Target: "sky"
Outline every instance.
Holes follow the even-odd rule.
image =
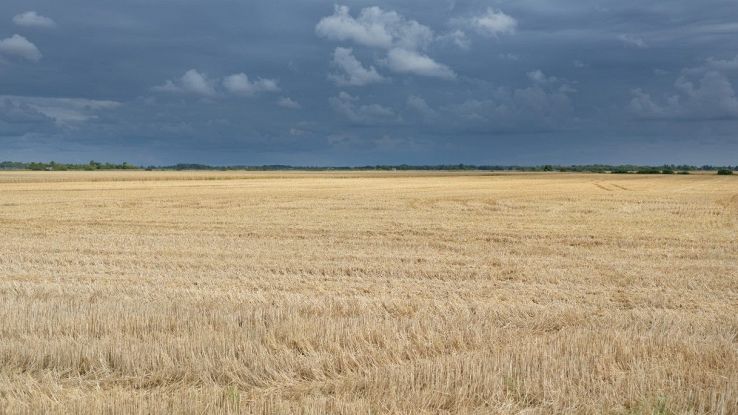
[[[407,0],[403,1],[239,0],[5,0],[0,3],[0,160],[78,162],[94,160],[152,165],[196,162],[218,165],[286,164],[308,166],[385,164],[537,164],[638,163],[738,164],[738,9],[734,0],[667,0],[655,2],[628,0]]]

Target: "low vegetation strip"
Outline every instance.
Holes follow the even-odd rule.
[[[520,165],[483,165],[461,164],[421,165],[375,165],[353,166],[302,166],[280,165],[241,165],[217,166],[189,163],[161,166],[139,166],[125,162],[119,163],[103,163],[92,160],[88,163],[81,164],[48,162],[0,162],[0,170],[68,171],[124,170],[203,171],[355,171],[471,171],[477,170],[486,171],[552,172],[554,171],[563,172],[607,173],[624,174],[630,173],[651,174],[663,174],[686,173],[692,171],[717,171],[721,174],[726,174],[738,170],[738,166],[684,165],[645,166],[633,165],[608,165],[600,164],[578,165],[534,165],[530,166]]]

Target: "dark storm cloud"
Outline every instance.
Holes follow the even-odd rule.
[[[738,79],[738,11],[733,0],[643,2],[639,1],[520,0],[516,1],[333,1],[126,0],[107,2],[84,0],[5,0],[0,5],[0,159],[121,160],[147,164],[191,161],[221,164],[488,163],[681,162],[734,164],[738,149],[738,101],[735,90]]]

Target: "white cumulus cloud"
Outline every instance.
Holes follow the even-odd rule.
[[[277,101],[277,105],[284,108],[291,109],[300,109],[301,105],[296,101],[289,97],[282,97]]]
[[[333,15],[321,19],[314,29],[319,36],[335,41],[350,41],[359,45],[388,51],[387,56],[381,61],[393,72],[451,79],[455,78],[455,73],[448,67],[435,61],[423,52],[436,38],[433,31],[427,26],[406,18],[394,11],[386,11],[378,7],[363,8],[356,18],[352,16],[347,6],[336,6]],[[343,68],[348,75],[337,78],[348,86],[370,81],[378,81],[380,76],[372,67],[366,68],[344,49],[338,52],[338,57],[334,52],[334,63]],[[461,45],[469,45],[462,31],[449,37],[439,40],[451,40]],[[350,71],[358,76],[352,78]]]
[[[223,85],[226,89],[228,91],[234,94],[248,96],[263,92],[277,92],[280,91],[277,80],[260,78],[253,81],[250,80],[247,75],[242,73],[227,76],[223,81]]]
[[[478,33],[489,36],[497,36],[501,34],[511,34],[515,32],[518,24],[517,20],[501,11],[489,7],[484,14],[470,18],[467,21]]]
[[[400,48],[396,48],[389,51],[387,55],[386,64],[392,71],[400,73],[405,73],[431,77],[435,77],[447,79],[452,79],[456,78],[456,74],[447,66],[437,62],[427,56],[417,52]]]
[[[504,34],[514,34],[518,26],[518,22],[515,18],[491,7],[481,14],[468,17],[453,18],[448,22],[457,29],[453,34],[453,38],[458,46],[463,49],[468,49],[471,43],[466,34],[466,30],[473,31],[483,36],[490,37],[497,37]]]
[[[394,11],[385,11],[378,7],[363,8],[357,19],[350,15],[350,9],[346,6],[336,6],[333,15],[321,19],[315,29],[318,35],[328,39],[342,41],[352,41],[358,44],[371,47],[389,49],[393,47],[401,47],[411,49],[424,48],[433,41],[433,30],[413,20],[409,20]]]
[[[471,46],[471,41],[465,32],[458,29],[451,32],[438,36],[437,39],[439,42],[446,43],[452,43],[461,49],[468,50]]]
[[[365,67],[353,54],[352,49],[348,48],[337,47],[334,52],[333,56],[332,65],[340,69],[342,73],[334,73],[329,75],[329,78],[334,81],[337,85],[344,86],[362,86],[374,83],[381,82],[385,80],[376,70],[373,66]]]
[[[42,57],[40,50],[31,42],[21,35],[15,34],[12,37],[0,40],[0,54],[19,57],[31,61],[35,62],[39,61]]]
[[[220,84],[227,92],[235,95],[250,96],[263,92],[278,92],[280,89],[276,80],[260,78],[253,81],[244,73],[232,74],[222,79],[218,78],[210,78],[205,74],[193,69],[189,69],[183,76],[176,80],[168,80],[163,84],[153,88],[154,91],[161,92],[176,93],[194,95],[204,97],[218,97]]]
[[[215,81],[208,78],[205,74],[201,73],[194,69],[189,69],[180,79],[173,81],[168,79],[163,85],[152,88],[156,91],[175,93],[182,93],[202,96],[207,97],[212,97],[216,95],[215,85]]]
[[[40,15],[34,11],[28,11],[14,16],[13,21],[16,25],[23,27],[38,28],[52,28],[56,27],[56,23],[50,18]]]

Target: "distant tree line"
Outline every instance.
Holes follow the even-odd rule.
[[[658,166],[593,164],[587,165],[538,165],[534,166],[514,165],[484,165],[462,164],[424,165],[410,165],[406,164],[394,165],[335,166],[330,167],[318,166],[265,165],[255,166],[242,165],[222,166],[213,166],[201,164],[178,164],[167,166],[148,166],[145,170],[217,170],[221,171],[236,170],[269,171],[305,170],[324,171],[364,171],[368,170],[387,171],[406,171],[417,170],[440,171],[503,171],[540,172],[579,172],[629,174],[673,174],[694,171],[738,170],[738,166],[719,166],[705,165],[699,166],[674,164]]]
[[[168,170],[199,170],[230,171],[234,170],[253,171],[284,171],[297,170],[320,171],[364,171],[368,170],[383,171],[403,171],[416,170],[439,171],[509,171],[532,172],[577,172],[627,174],[687,174],[694,171],[718,171],[718,174],[731,174],[738,169],[738,165],[732,166],[720,166],[704,165],[700,166],[667,164],[659,166],[590,164],[584,165],[554,165],[550,164],[533,166],[513,165],[482,165],[460,164],[422,165],[411,165],[405,164],[391,165],[339,166],[330,167],[308,166],[273,165],[250,166],[246,165],[216,166],[201,164],[179,164],[164,166],[138,166],[126,162],[120,163],[102,163],[94,161],[83,164],[48,162],[16,162],[8,161],[0,162],[0,170],[40,170],[53,171],[76,170],[127,170],[138,169],[167,171]]]
[[[93,171],[94,170],[124,170],[139,169],[139,167],[126,162],[120,163],[101,163],[93,160],[85,164],[63,163],[58,163],[54,161],[48,162],[14,162],[8,161],[0,162],[0,170],[21,170],[54,171],[81,170]]]

